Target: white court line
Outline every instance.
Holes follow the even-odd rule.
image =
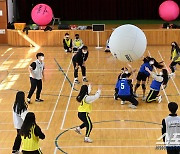
[[[179,95],[180,95],[180,92],[172,76],[171,78],[173,83]],[[167,66],[159,50],[158,52],[161,58],[164,62],[164,64],[169,74],[169,72]]]
[[[0,63],[0,68],[2,64],[3,66],[3,63],[7,61],[14,53],[13,51],[1,64]]]
[[[57,106],[62,92],[66,79],[66,78],[65,76],[61,87],[61,88],[59,92],[58,97],[56,101],[56,103],[53,110],[48,124],[47,129],[48,130],[50,126],[50,124],[54,115],[55,111]],[[68,74],[72,61],[71,59],[72,59],[73,55],[73,53],[71,58],[70,61],[68,68],[66,72],[66,76]]]
[[[163,87],[163,91],[166,99],[168,103],[170,102],[168,98],[164,88]],[[149,50],[148,49],[148,53],[150,57],[152,57]],[[157,69],[154,67],[155,69],[156,74],[157,73]]]
[[[55,147],[54,152],[54,154],[56,154],[58,149],[56,148],[58,147]]]
[[[60,147],[61,149],[66,148],[66,149],[73,148],[156,148],[156,146],[145,146],[147,145],[143,146],[144,145],[140,146],[133,146],[129,145],[131,146],[64,146]]]
[[[70,102],[73,90],[74,86],[74,81],[70,92],[70,93],[66,107],[63,118],[62,123],[60,129],[63,129],[64,124],[66,117],[68,109]]]

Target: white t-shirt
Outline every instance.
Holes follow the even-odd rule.
[[[23,112],[20,113],[22,114],[17,114],[16,111],[15,113],[13,109],[13,116],[14,128],[19,129],[21,129],[22,125],[27,113],[29,112],[26,110]]]

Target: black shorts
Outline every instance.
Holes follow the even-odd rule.
[[[137,78],[135,78],[139,81],[142,81],[140,80],[145,81],[146,81],[146,79],[148,76],[141,72],[138,72]]]
[[[128,101],[132,103],[133,105],[137,106],[138,104],[138,102],[133,95],[128,95],[130,96],[119,96],[119,98],[123,101]]]

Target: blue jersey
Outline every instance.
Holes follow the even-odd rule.
[[[150,88],[151,88],[157,91],[160,91],[160,89],[162,82],[161,82],[154,80],[153,80],[150,86]]]
[[[118,80],[118,81],[116,85],[118,89],[118,95],[121,96],[127,96],[131,95],[131,88],[129,83],[127,79],[122,79]]]
[[[153,66],[150,65],[149,62],[145,62],[147,63],[143,63],[140,68],[139,72],[143,73],[147,76],[149,77],[150,75],[150,73],[145,70],[145,67],[148,67],[151,72],[153,70]]]

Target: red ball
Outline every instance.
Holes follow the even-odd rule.
[[[179,15],[179,6],[174,1],[168,0],[170,1],[164,1],[159,7],[159,14],[162,19],[166,21],[171,21],[176,19]]]
[[[51,22],[53,16],[53,12],[51,8],[52,7],[47,6],[49,5],[43,4],[38,4],[32,9],[31,14],[32,19],[37,25],[44,26],[45,26]]]

